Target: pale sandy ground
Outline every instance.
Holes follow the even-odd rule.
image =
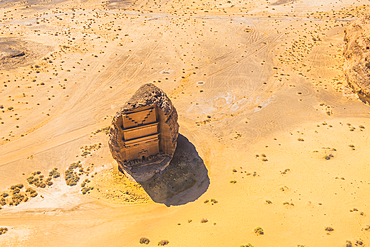
[[[24,183],[31,172],[39,170],[46,174],[56,166],[62,174],[51,187],[37,190],[41,195],[15,207],[4,206],[0,213],[0,227],[8,227],[9,231],[0,237],[0,246],[139,246],[140,237],[148,237],[151,241],[148,246],[157,246],[158,240],[167,239],[170,246],[237,246],[250,243],[256,246],[345,246],[346,242],[362,239],[366,246],[370,244],[370,231],[363,230],[370,224],[370,170],[368,161],[370,130],[370,108],[358,100],[345,85],[342,69],[343,30],[349,21],[369,11],[369,7],[355,8],[369,2],[348,0],[338,1],[217,1],[196,0],[192,1],[121,2],[80,1],[37,4],[31,1],[27,4],[7,1],[0,3],[0,38],[26,41],[25,51],[30,60],[10,68],[2,67],[0,71],[0,151],[0,191],[5,191],[13,184]],[[85,168],[94,162],[95,183],[109,180],[109,173],[116,165],[109,152],[106,134],[93,132],[109,125],[112,117],[122,104],[143,84],[153,82],[168,93],[179,114],[180,132],[194,145],[208,170],[209,189],[197,199],[178,206],[167,206],[144,198],[136,203],[118,204],[98,194],[80,195],[79,186],[69,187],[64,182],[64,170],[73,162],[81,160]],[[101,142],[103,146],[86,158],[81,157],[81,147]],[[266,233],[258,237],[252,230],[261,226]],[[217,204],[203,203],[207,199],[217,199]],[[334,156],[329,161],[323,158],[330,153]],[[327,234],[326,227],[331,227],[335,230]],[[186,191],[180,196],[190,199]],[[199,223],[204,218],[208,223]]]

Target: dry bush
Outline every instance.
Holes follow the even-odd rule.
[[[170,243],[169,242],[168,240],[162,240],[158,242],[158,246],[164,246]]]
[[[150,240],[148,238],[144,237],[143,237],[141,238],[140,239],[140,244],[147,244],[145,245],[149,244]]]
[[[254,229],[254,232],[258,235],[256,236],[263,235],[264,235],[264,230],[260,227],[258,227]]]

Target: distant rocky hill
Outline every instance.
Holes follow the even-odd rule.
[[[344,56],[346,60],[344,65],[346,77],[348,83],[358,95],[360,99],[364,102],[370,103],[370,16],[359,19],[355,21],[348,26],[345,31],[345,39],[344,37],[345,45]]]

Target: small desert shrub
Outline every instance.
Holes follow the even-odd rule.
[[[330,232],[335,230],[331,227],[327,227],[326,226],[325,231],[329,231]]]
[[[358,240],[356,240],[355,246],[362,246],[364,244],[362,240],[360,239]]]
[[[272,204],[272,201],[270,200],[266,200],[267,205],[268,204]]]
[[[170,243],[169,242],[168,240],[162,240],[158,242],[158,246],[164,246]]]
[[[236,180],[232,180],[231,179],[230,183],[234,184],[238,182]]]
[[[6,201],[2,196],[0,199],[0,204],[1,206],[5,206],[6,205]]]
[[[35,190],[31,188],[27,188],[26,191],[27,193],[31,193],[36,192]]]
[[[17,188],[15,189],[14,189],[12,193],[14,194],[18,194],[20,191],[21,190]]]
[[[289,167],[288,169],[286,169],[282,172],[280,173],[283,174],[288,174],[286,173],[290,171]]]
[[[328,154],[330,155],[325,155],[324,158],[325,160],[329,160],[334,157],[332,154]]]
[[[254,232],[258,235],[256,236],[263,235],[264,235],[264,230],[260,227],[258,227],[254,229]]]
[[[49,177],[57,178],[60,177],[60,171],[59,173],[58,168],[55,168],[49,172]]]
[[[147,244],[145,245],[149,244],[150,240],[148,238],[144,237],[143,237],[141,238],[140,239],[140,244]]]
[[[82,194],[85,194],[89,192],[89,191],[94,189],[94,187],[83,187],[81,190]]]
[[[245,245],[240,245],[240,247],[255,247],[251,244],[249,243]]]
[[[4,227],[0,227],[0,235],[1,235],[5,234],[8,230],[8,228]]]
[[[16,184],[15,187],[19,189],[22,189],[24,187],[23,184]]]
[[[209,220],[204,218],[199,222],[202,223],[207,223],[208,221]]]
[[[85,179],[81,184],[81,187],[85,187],[87,183],[90,183],[90,180],[89,179]]]
[[[35,197],[39,194],[35,191],[31,193],[30,194],[31,197]]]

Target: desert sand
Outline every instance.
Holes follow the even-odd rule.
[[[23,184],[22,193],[30,198],[16,206],[3,205],[0,211],[0,226],[8,229],[0,238],[0,246],[146,246],[138,243],[143,236],[150,240],[149,246],[156,246],[160,240],[169,240],[168,246],[237,246],[250,244],[256,247],[295,246],[317,247],[322,246],[370,245],[370,169],[367,155],[370,151],[370,107],[358,99],[346,83],[343,71],[343,31],[351,21],[370,13],[370,7],[365,0],[289,1],[215,1],[205,0],[183,1],[0,1],[0,193],[11,193],[11,185]],[[117,165],[109,152],[107,131],[117,110],[142,84],[152,82],[165,91],[179,113],[180,134],[178,155],[167,173],[141,185],[128,180],[117,171]],[[46,177],[53,168],[57,168],[61,175],[51,179],[52,184],[43,188],[26,182],[33,172],[38,171]],[[67,186],[64,171],[79,160],[82,168],[77,185]],[[87,179],[88,192],[82,195],[81,184]],[[26,188],[33,188],[39,194],[33,198]],[[257,235],[253,230],[259,227],[263,228],[264,235]]]

